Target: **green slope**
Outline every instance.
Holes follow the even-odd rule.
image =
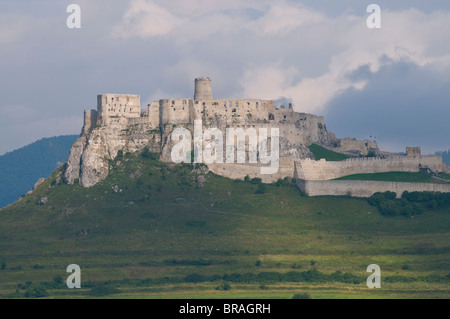
[[[12,202],[30,190],[39,178],[50,176],[59,163],[64,163],[67,159],[71,147],[78,135],[68,135],[41,139],[31,144],[19,149],[0,156],[0,208]]]
[[[357,180],[380,181],[407,182],[418,183],[445,183],[445,182],[433,179],[432,178],[432,174],[429,174],[417,172],[385,172],[383,173],[378,173],[358,174],[350,175],[335,179],[338,180]],[[440,173],[440,177],[444,179],[449,177],[447,176],[450,174]]]
[[[310,151],[313,153],[316,160],[325,159],[328,161],[342,161],[348,158],[348,156],[344,154],[335,152],[327,149],[317,144],[311,144],[309,147]]]
[[[302,196],[296,188],[287,183],[283,186],[270,185],[260,186],[256,182],[234,181],[208,173],[203,187],[197,182],[199,173],[194,173],[188,165],[167,165],[154,160],[148,156],[128,156],[111,163],[112,172],[104,182],[86,190],[79,186],[55,185],[57,172],[33,193],[12,206],[0,210],[0,297],[21,297],[33,294],[39,285],[52,297],[93,297],[113,294],[117,297],[146,297],[157,298],[214,297],[291,298],[295,293],[306,292],[314,298],[370,298],[389,297],[413,298],[417,297],[448,298],[450,294],[448,287],[450,268],[450,213],[443,210],[428,211],[413,218],[382,216],[363,199],[323,197],[311,198]],[[82,270],[82,290],[72,290],[64,286],[68,264],[79,264]],[[383,279],[382,289],[368,289],[365,283],[367,266],[374,263],[381,266]],[[48,198],[47,205],[36,205],[43,196]]]

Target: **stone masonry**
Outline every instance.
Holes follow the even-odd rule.
[[[114,159],[120,151],[132,153],[142,151],[146,146],[153,152],[159,153],[162,161],[171,162],[171,152],[173,145],[170,136],[173,130],[178,127],[183,127],[193,132],[194,121],[202,120],[204,130],[208,128],[217,128],[224,132],[228,128],[240,128],[244,130],[266,128],[278,128],[280,133],[280,165],[277,173],[269,175],[261,175],[259,169],[262,164],[222,164],[218,163],[208,164],[209,170],[215,173],[229,178],[260,177],[265,182],[271,182],[284,177],[303,179],[324,180],[338,177],[344,173],[348,175],[361,171],[367,172],[373,170],[377,171],[378,166],[390,166],[382,159],[362,161],[350,160],[340,164],[331,164],[326,162],[309,160],[314,158],[308,147],[313,143],[358,156],[378,153],[376,142],[370,141],[358,141],[354,139],[337,139],[335,135],[327,130],[323,117],[305,113],[295,112],[291,104],[286,107],[282,105],[277,107],[274,101],[257,99],[214,98],[210,78],[197,78],[195,82],[194,98],[179,98],[163,99],[149,103],[145,109],[141,109],[140,95],[122,94],[102,94],[97,96],[97,110],[85,110],[83,128],[80,136],[72,147],[69,158],[65,166],[64,176],[67,183],[72,185],[77,179],[82,187],[90,187],[105,179],[109,171],[108,159]],[[407,165],[412,171],[421,159],[420,155],[400,158],[390,161],[397,161],[397,165]],[[434,163],[423,161],[422,165],[433,167]],[[446,167],[440,166],[440,171],[445,171]],[[417,150],[409,152],[418,155]]]

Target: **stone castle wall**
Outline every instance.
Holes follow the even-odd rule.
[[[327,131],[323,117],[293,111],[292,105],[277,107],[273,101],[257,99],[214,99],[212,95],[211,82],[209,78],[196,79],[194,98],[186,98],[164,99],[152,102],[141,112],[139,95],[119,94],[102,94],[97,97],[97,110],[85,111],[82,134],[72,147],[65,172],[65,177],[70,185],[78,178],[83,187],[93,186],[108,175],[108,158],[114,159],[119,151],[137,152],[148,146],[152,152],[161,153],[161,160],[171,162],[171,151],[174,145],[170,137],[173,130],[180,127],[188,128],[193,135],[194,120],[202,120],[203,125],[202,130],[209,128],[219,128],[225,138],[227,128],[244,129],[255,129],[258,134],[260,128],[267,128],[270,136],[270,128],[278,128],[280,135],[280,155],[278,172],[270,175],[261,174],[261,166],[269,166],[265,164],[248,164],[248,139],[246,144],[247,162],[242,164],[223,164],[219,163],[207,164],[212,172],[229,178],[260,177],[265,182],[273,182],[279,178],[294,177],[299,180],[328,180],[352,174],[394,171],[418,171],[419,164],[441,171],[447,171],[447,167],[439,156],[407,156],[382,159],[374,158],[354,159],[338,162],[315,161],[306,159],[313,156],[307,147],[314,142],[331,148],[336,147],[362,154],[371,148],[377,149],[376,142],[351,139],[337,140],[335,135]],[[331,185],[348,185],[332,183],[330,184],[317,184],[305,182],[305,190],[310,189],[310,194],[323,194],[317,188],[323,187],[329,192],[333,192]],[[350,188],[350,192],[356,192],[358,188]],[[341,186],[339,192],[347,186]]]
[[[374,181],[345,181],[341,180],[323,181],[316,180],[312,181],[307,181],[298,179],[297,182],[298,187],[309,196],[342,196],[365,197],[369,197],[378,192],[384,192],[388,191],[395,192],[399,199],[404,191],[412,192],[416,191],[421,192],[425,191],[436,192],[450,193],[450,184],[417,183],[390,182]]]
[[[350,175],[356,174],[377,173],[394,171],[411,172],[419,172],[419,163],[423,166],[428,166],[434,170],[447,172],[448,168],[443,162],[441,156],[422,156],[418,157],[394,156],[385,159],[377,158],[358,158],[348,159],[344,161],[334,162],[323,160],[316,161],[308,159],[300,160],[296,163],[296,178],[304,180],[330,180]]]
[[[103,120],[109,117],[124,117],[131,118],[140,117],[141,114],[140,109],[140,95],[122,94],[102,94],[97,96],[97,110],[99,117],[99,125],[103,124]]]
[[[365,140],[361,141],[354,138],[345,138],[338,141],[336,149],[334,151],[345,153],[362,154],[360,155],[367,156],[371,151],[374,155],[378,153],[378,146],[375,141]]]

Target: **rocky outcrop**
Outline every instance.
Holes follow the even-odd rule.
[[[153,132],[150,125],[143,123],[133,125],[129,125],[127,118],[111,118],[106,121],[104,125],[95,127],[88,132],[81,135],[72,146],[64,174],[65,180],[68,184],[74,184],[77,179],[82,187],[88,187],[92,186],[103,180],[108,176],[109,170],[109,160],[115,158],[119,151],[133,153],[137,151],[141,151],[146,146],[153,152],[160,152],[160,134]]]

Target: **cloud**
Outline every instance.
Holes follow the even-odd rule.
[[[258,74],[268,76],[264,81],[260,79],[255,81],[272,82],[270,89],[271,94],[277,97],[281,96],[293,100],[295,110],[316,113],[324,113],[326,105],[340,94],[349,89],[363,89],[368,81],[346,76],[364,66],[372,72],[378,71],[385,61],[400,61],[406,60],[420,66],[425,66],[432,63],[437,63],[441,65],[448,65],[449,61],[447,50],[450,37],[449,32],[442,32],[450,19],[450,13],[438,11],[426,14],[414,9],[396,12],[384,11],[382,17],[382,29],[377,30],[369,29],[365,26],[365,16],[355,16],[345,14],[335,18],[326,18],[319,15],[315,18],[305,20],[311,22],[306,26],[299,25],[297,29],[286,29],[290,32],[298,35],[298,45],[295,49],[300,52],[301,46],[323,48],[331,47],[328,65],[326,71],[316,76],[302,76],[296,80],[288,76],[292,68],[296,68],[299,74],[303,74],[300,61],[297,65],[275,62],[272,66],[262,65],[248,65],[245,69],[242,83],[244,92],[259,96],[267,95],[268,85],[261,85],[259,90],[254,86],[255,77],[248,77],[248,74]],[[316,16],[313,11],[292,5],[291,11],[287,4],[283,10],[307,16]],[[278,78],[281,74],[286,74],[285,80],[281,82]],[[270,9],[262,20],[272,16]],[[270,77],[276,74],[273,82]],[[384,61],[381,57],[387,57]],[[307,32],[308,36],[303,35]]]
[[[112,36],[121,38],[136,37],[141,37],[145,38],[148,37],[165,35],[184,22],[184,20],[174,15],[165,8],[156,4],[152,1],[138,0],[133,0],[129,9],[125,14],[121,23],[113,28],[112,32]]]
[[[340,136],[353,136],[360,138],[376,137],[382,149],[392,151],[404,151],[406,146],[421,146],[425,152],[433,152],[439,149],[450,149],[450,127],[447,122],[450,117],[450,81],[448,77],[449,69],[435,71],[436,64],[422,67],[410,61],[401,61],[384,65],[377,71],[367,76],[368,83],[362,90],[348,89],[328,104],[326,118],[328,128]]]
[[[308,9],[300,4],[291,4],[282,1],[280,2],[275,2],[270,6],[268,11],[260,18],[249,23],[248,27],[255,32],[261,34],[272,36],[282,36],[294,31],[299,28],[303,28],[313,24],[322,23],[325,18],[323,14],[314,10]]]
[[[31,30],[31,27],[26,18],[26,17],[20,15],[14,14],[4,13],[6,14],[0,13],[0,45],[3,47],[13,44],[21,40],[26,35],[27,31]]]
[[[355,112],[340,99],[354,103],[363,103],[352,96],[369,92],[371,86],[386,90],[399,84],[386,78],[388,85],[382,87],[376,80],[389,69],[401,63],[417,67],[417,71],[393,78],[409,86],[409,92],[419,92],[423,83],[408,78],[423,73],[435,76],[433,84],[444,83],[450,67],[450,33],[447,25],[450,20],[450,5],[442,5],[442,1],[432,0],[426,2],[415,0],[379,1],[382,11],[382,29],[370,31],[366,26],[366,6],[358,0],[344,0],[337,3],[320,0],[248,0],[190,0],[117,0],[79,1],[82,11],[82,29],[70,31],[65,25],[67,4],[55,4],[51,1],[18,5],[16,1],[7,0],[2,6],[0,25],[0,85],[2,89],[2,105],[16,105],[16,114],[23,114],[30,118],[25,120],[13,114],[1,114],[6,120],[0,121],[0,134],[11,136],[10,132],[14,127],[35,129],[38,135],[64,131],[58,128],[61,122],[75,134],[80,132],[83,108],[95,108],[95,94],[110,92],[141,94],[142,106],[151,99],[174,97],[191,97],[193,93],[193,81],[194,77],[209,76],[213,79],[213,92],[216,97],[235,97],[262,98],[293,102],[296,111],[325,115],[325,120],[336,124],[334,112]],[[3,142],[1,146],[4,150],[6,144],[22,146],[23,138],[12,136],[13,142]],[[409,100],[409,108],[413,110],[423,108],[417,101]],[[438,131],[430,131],[430,136],[440,141]],[[362,129],[347,132],[352,135],[364,134]],[[397,145],[395,131],[391,145]],[[57,122],[53,126],[44,116]],[[383,143],[391,142],[387,136]]]

